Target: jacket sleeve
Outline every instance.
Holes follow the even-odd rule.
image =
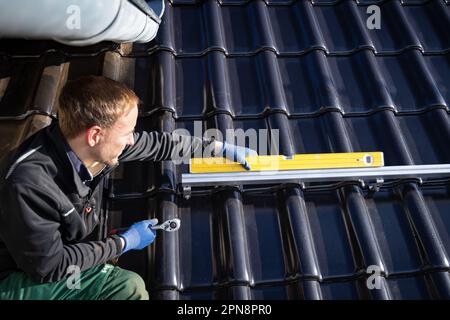
[[[134,133],[134,145],[126,147],[119,158],[119,160],[124,162],[137,160],[142,161],[146,160],[157,161],[181,159],[189,157],[198,152],[199,156],[202,154],[201,151],[209,146],[214,139],[210,139],[202,138],[174,133],[153,131],[149,132],[144,131],[139,133],[137,132]]]
[[[115,257],[121,253],[120,240],[114,237],[108,238],[104,241],[96,241],[73,244],[64,244],[61,237],[60,226],[64,218],[71,217],[62,211],[67,210],[61,202],[55,200],[55,195],[49,192],[44,187],[6,181],[0,193],[0,200],[2,204],[0,212],[0,233],[7,248],[18,267],[29,275],[36,281],[40,283],[59,281],[70,274],[67,274],[69,266],[77,266],[83,271],[97,265],[102,264]],[[77,214],[75,211],[70,214]]]

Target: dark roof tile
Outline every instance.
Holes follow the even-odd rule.
[[[201,1],[197,6],[175,5],[169,4],[166,8],[165,16],[159,32],[155,40],[148,44],[134,44],[133,55],[143,55],[159,50],[171,50],[176,56],[198,56],[212,50],[220,50],[229,55],[249,55],[265,49],[270,49],[280,55],[303,54],[314,49],[321,49],[330,54],[348,54],[364,48],[369,48],[379,55],[398,53],[408,48],[416,48],[426,53],[440,53],[448,50],[450,38],[447,26],[450,21],[449,9],[443,0],[424,2],[422,6],[403,5],[398,1],[380,1],[381,29],[367,29],[366,22],[370,15],[367,11],[367,5],[359,5],[351,0],[339,1],[334,5],[317,5],[325,3],[317,1],[312,4],[308,1],[297,1],[284,6],[276,2],[270,3],[278,5],[265,5],[263,1],[253,1],[236,5],[226,2],[220,4],[215,0]],[[420,32],[427,29],[430,32]]]
[[[446,85],[450,80],[450,54],[425,56],[415,49],[393,56],[374,56],[371,51],[363,51],[348,56],[328,57],[322,51],[318,50],[299,57],[277,57],[272,51],[263,51],[253,56],[227,57],[217,52],[211,52],[204,56],[186,59],[176,59],[168,52],[163,51],[156,53],[150,58],[140,58],[136,60],[135,90],[141,94],[147,112],[160,108],[174,111],[176,117],[193,117],[200,118],[216,113],[227,113],[235,117],[246,116],[261,116],[268,112],[281,111],[290,116],[312,116],[328,110],[339,110],[348,115],[365,114],[387,108],[399,113],[421,112],[437,107],[448,109],[450,98]],[[252,96],[247,92],[256,92]]]

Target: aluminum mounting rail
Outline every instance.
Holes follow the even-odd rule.
[[[223,173],[190,173],[182,174],[182,180],[181,184],[184,196],[189,199],[191,188],[196,187],[227,186],[266,184],[293,183],[322,182],[330,182],[354,180],[373,181],[377,184],[381,185],[384,181],[389,179],[410,178],[437,178],[450,177],[450,164],[437,164],[435,165],[414,165],[359,168],[325,169],[303,170],[267,171],[233,172]]]

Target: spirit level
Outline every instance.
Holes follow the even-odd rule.
[[[281,171],[290,170],[323,169],[336,168],[377,167],[384,166],[383,152],[353,152],[351,153],[330,153],[308,154],[298,154],[288,157],[281,155],[255,156],[250,156],[246,158],[251,167],[251,171],[270,171],[279,170]],[[221,157],[213,157],[211,158],[192,158],[190,164],[190,172],[193,173],[243,172],[247,171],[240,164]]]
[[[191,164],[191,173],[182,174],[182,189],[185,197],[189,198],[191,194],[191,188],[198,187],[228,186],[266,184],[322,182],[326,183],[343,181],[358,180],[369,185],[373,190],[377,190],[386,180],[412,178],[421,180],[427,178],[439,178],[450,177],[450,164],[414,165],[392,166],[384,167],[383,153],[379,152],[369,153],[350,153],[348,158],[341,153],[332,158],[331,154],[309,155],[296,155],[291,159],[281,156],[277,160],[279,164],[268,163],[260,161],[264,156],[259,156],[255,159],[247,158],[252,167],[252,171],[247,171],[239,164],[229,161],[211,163],[215,158],[206,158],[202,160],[192,159]],[[314,156],[322,162],[320,166],[313,162]],[[303,156],[304,163],[297,162]],[[288,161],[297,160],[288,165]]]

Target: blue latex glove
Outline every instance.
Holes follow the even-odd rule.
[[[237,146],[224,142],[222,148],[222,149],[219,153],[219,154],[228,159],[232,161],[240,163],[246,170],[250,170],[251,168],[249,164],[244,157],[249,156],[255,156],[259,154],[255,151],[251,149],[243,147]]]
[[[146,247],[151,244],[154,240],[156,236],[156,232],[150,228],[158,223],[158,219],[152,219],[150,220],[145,220],[135,223],[126,231],[120,235],[125,241],[125,245],[123,250],[123,254],[124,253],[130,250],[140,250]]]

